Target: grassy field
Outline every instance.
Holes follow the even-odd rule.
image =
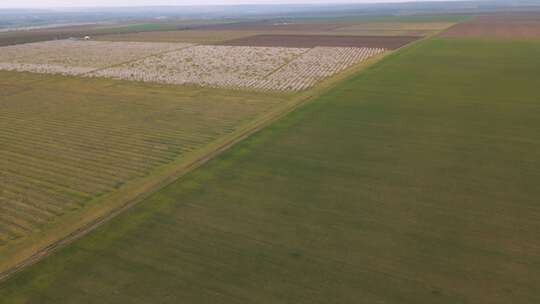
[[[98,79],[87,79],[20,73],[0,72],[0,199],[0,271],[27,256],[37,249],[77,228],[81,224],[122,205],[136,194],[169,175],[196,157],[214,149],[213,145],[230,137],[261,117],[289,103],[290,96],[223,90],[146,84]]]
[[[537,97],[540,43],[433,38],[403,49],[340,85],[154,195],[116,219],[0,285],[0,303],[415,303],[540,303],[540,207],[537,200],[540,195],[540,105]]]

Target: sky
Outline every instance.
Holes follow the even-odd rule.
[[[400,2],[428,1],[426,0],[0,0],[0,8],[49,8],[72,7],[103,7],[126,6],[141,6],[182,5],[223,5],[246,4],[278,4],[282,3],[293,4],[320,3],[377,3]]]

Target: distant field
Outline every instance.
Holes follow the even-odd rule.
[[[288,31],[311,32],[332,31],[342,26],[342,23],[314,22],[308,23],[298,22],[293,20],[289,21],[269,20],[255,20],[257,21],[239,22],[226,24],[204,25],[193,28],[197,30],[218,31],[244,30],[255,31]]]
[[[118,33],[117,34],[130,32],[129,26],[125,26],[111,25],[107,26],[101,25],[79,25],[75,26],[69,26],[17,31],[0,32],[0,46],[4,46],[52,40],[65,39],[72,37],[83,37],[87,35],[108,34]]]
[[[335,31],[342,34],[347,33],[353,33],[356,35],[372,35],[396,36],[400,35],[411,36],[423,36],[433,34],[446,29],[455,24],[454,22],[379,22],[373,22],[366,21],[337,28]]]
[[[288,99],[283,96],[276,95],[133,83],[98,79],[87,79],[20,73],[0,72],[0,240],[0,270],[6,265],[17,251],[35,245],[43,246],[62,233],[67,234],[73,226],[65,231],[60,228],[76,216],[84,220],[118,206],[126,198],[118,198],[120,194],[134,194],[168,174],[167,168],[181,167],[181,163],[208,147],[265,114],[287,103]],[[58,228],[61,232],[57,235],[49,235],[48,232]]]
[[[107,29],[103,29],[100,33],[104,33],[108,30],[117,33],[123,31],[128,33],[131,32],[163,31],[179,30],[192,28],[202,26],[208,26],[218,24],[226,24],[235,22],[235,20],[227,19],[228,20],[216,19],[174,19],[172,20],[158,21],[152,20],[145,22],[136,23],[128,24],[117,26],[113,28]]]
[[[421,38],[416,36],[360,36],[346,35],[342,36],[338,35],[256,35],[250,37],[235,39],[222,42],[221,45],[245,46],[288,47],[310,48],[319,46],[336,47],[349,47],[372,48],[396,49]]]
[[[348,16],[338,15],[340,16],[318,17],[308,17],[298,18],[298,22],[313,23],[319,23],[323,22],[332,23],[347,23],[349,24],[355,22],[361,23],[362,22],[373,22],[375,23],[380,22],[403,23],[435,23],[442,22],[457,23],[470,20],[473,15],[467,14],[423,14],[401,15],[356,15],[352,14]]]
[[[38,30],[20,31],[0,32],[0,46],[4,46],[35,42],[59,39],[66,39],[73,36],[77,36],[81,37],[92,31],[96,26],[87,25],[85,26],[74,26],[58,28],[51,28]]]
[[[422,18],[377,17],[354,19],[356,18],[318,19],[310,20],[300,19],[296,21],[285,22],[267,21],[239,22],[232,22],[228,24],[199,26],[175,31],[159,31],[123,34],[116,34],[99,36],[98,39],[114,41],[171,42],[210,43],[218,43],[229,40],[245,38],[257,35],[353,35],[376,36],[425,36],[434,34],[468,18],[461,16],[426,16]]]
[[[226,21],[218,19],[184,20],[180,19],[166,22],[161,21],[145,22],[135,22],[103,24],[73,25],[69,25],[58,27],[48,27],[24,30],[0,32],[0,46],[4,46],[44,41],[64,39],[72,37],[83,37],[87,35],[95,37],[106,35],[151,32],[178,30],[188,28],[195,26],[208,25],[212,24],[233,22],[236,20],[230,20]]]
[[[326,304],[363,303],[435,304],[442,303],[540,303],[540,265],[540,187],[540,105],[538,101],[540,42],[433,38],[399,51],[229,150],[211,162],[165,188],[126,213],[0,285],[0,303],[322,303]]]
[[[151,42],[171,42],[194,43],[200,43],[207,44],[216,43],[227,40],[251,36],[258,34],[258,31],[218,31],[192,30],[177,30],[175,31],[160,31],[139,33],[119,34],[105,35],[96,37],[97,40],[110,41],[128,41]]]
[[[469,19],[470,16],[446,15],[444,16],[372,16],[328,18],[296,18],[286,22],[272,20],[266,21],[253,21],[212,19],[190,20],[148,21],[113,24],[78,25],[10,32],[0,32],[0,46],[61,39],[66,39],[70,37],[82,37],[88,35],[100,40],[154,42],[172,42],[213,43],[260,34],[303,34],[307,33],[337,35],[386,35],[393,36],[397,35],[422,36],[433,34],[456,23]]]
[[[445,31],[441,36],[448,37],[454,37],[463,38],[468,37],[472,38],[523,39],[540,38],[540,12],[532,12],[530,13],[503,13],[480,16],[475,18],[470,21],[458,24]]]

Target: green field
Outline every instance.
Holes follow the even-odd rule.
[[[540,303],[540,267],[540,186],[540,106],[538,99],[540,60],[540,43],[467,40],[434,38],[403,49],[345,82],[145,200],[136,207],[0,285],[0,303],[388,303]]]

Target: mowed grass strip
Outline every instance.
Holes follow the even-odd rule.
[[[537,97],[540,43],[484,41],[436,38],[403,49],[236,146],[204,166],[172,184],[109,223],[0,285],[0,303],[415,303],[540,303],[540,208],[538,204],[540,175],[540,106]]]
[[[0,72],[0,87],[6,87],[8,91],[0,95],[0,266],[9,259],[7,252],[26,241],[25,237],[38,232],[43,233],[55,222],[63,222],[59,217],[77,209],[82,209],[93,200],[120,190],[126,183],[150,176],[160,169],[180,160],[188,153],[196,151],[225,136],[284,102],[286,98],[278,95],[224,91],[195,88],[152,85],[97,79],[84,79],[8,72]]]

